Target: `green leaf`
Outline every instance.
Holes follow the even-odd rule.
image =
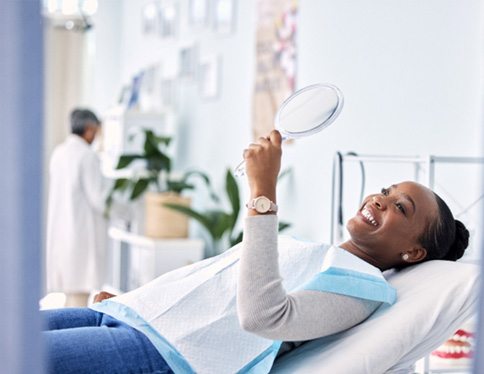
[[[109,216],[113,201],[113,190],[111,190],[105,201],[105,208],[103,214],[103,215],[105,218],[109,218]]]
[[[279,180],[283,179],[284,177],[292,175],[292,168],[290,167],[284,170],[279,174],[278,179]]]
[[[120,191],[120,192],[125,190],[129,185],[130,184],[130,180],[126,178],[118,178],[120,179],[116,179],[106,199],[106,204],[108,204],[108,199],[110,204],[111,203],[112,203],[113,196],[115,192]]]
[[[207,230],[211,237],[214,242],[220,240],[226,231],[230,229],[230,227],[232,220],[230,215],[220,210],[210,210],[204,213],[198,212],[188,207],[176,204],[167,203],[163,205],[177,211],[181,213],[185,214],[192,218],[196,220]]]
[[[118,180],[117,178],[112,189],[114,191],[122,191],[126,189],[129,185],[129,179],[125,178],[119,178]]]
[[[291,224],[286,222],[282,222],[280,221],[278,225],[278,231],[280,232],[292,226],[291,225]]]
[[[214,240],[220,240],[226,231],[231,230],[233,223],[232,215],[220,210],[210,210],[205,213],[210,222],[211,226],[210,232]]]
[[[145,151],[147,155],[155,154],[160,152],[163,153],[159,146],[163,149],[168,147],[171,142],[171,137],[157,136],[152,130],[146,129],[145,132]]]
[[[230,169],[227,169],[226,178],[226,190],[232,209],[232,220],[233,220],[231,228],[235,226],[239,214],[240,208],[240,200],[239,189],[236,181]]]
[[[197,221],[211,233],[211,224],[210,222],[205,216],[189,207],[172,203],[165,203],[164,206],[167,206],[166,207],[184,214],[196,220]]]
[[[116,169],[122,169],[126,167],[133,161],[137,159],[141,159],[144,157],[143,156],[136,154],[126,154],[128,155],[123,155],[119,157],[118,163],[116,167]]]
[[[159,154],[152,154],[151,156],[147,157],[147,169],[152,171],[156,171],[158,173],[163,170],[170,172],[171,168],[171,159],[166,155],[162,153],[157,153]]]
[[[167,181],[167,187],[168,191],[172,191],[180,194],[183,190],[185,190],[190,189],[188,190],[194,189],[194,185],[189,184],[183,181]]]
[[[159,137],[155,135],[153,131],[151,130],[145,130],[145,138],[144,149],[146,156],[153,156],[164,155],[164,153],[160,150],[159,145]]]
[[[236,237],[232,238],[230,238],[230,246],[233,246],[241,242],[242,242],[243,238],[243,231],[240,231]]]
[[[221,200],[219,198],[213,190],[211,184],[210,179],[207,174],[204,173],[200,171],[193,170],[185,173],[182,179],[184,181],[186,181],[193,175],[199,176],[205,183],[206,186],[209,191],[211,197],[213,201],[218,202]]]
[[[115,180],[115,182],[112,187],[107,196],[105,202],[105,206],[104,215],[107,219],[109,217],[110,211],[114,198],[114,196],[115,192],[120,191],[120,192],[125,190],[130,184],[130,180],[126,178],[120,178]]]
[[[171,137],[157,136],[155,134],[154,138],[156,139],[157,144],[160,144],[164,146],[164,147],[168,147],[170,144],[172,140],[172,138]]]
[[[160,185],[158,175],[160,174],[156,173],[151,173],[151,176],[144,178],[148,180],[148,185],[153,184],[156,186],[158,192],[163,192]]]
[[[140,178],[134,185],[130,198],[132,200],[134,200],[140,196],[147,188],[150,180],[146,178]]]

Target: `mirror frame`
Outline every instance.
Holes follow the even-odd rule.
[[[275,128],[279,130],[283,137],[288,138],[295,138],[304,137],[319,132],[331,124],[337,118],[343,107],[344,103],[344,98],[340,89],[332,84],[323,83],[311,84],[313,85],[306,86],[301,89],[296,91],[283,101],[276,114],[275,121]],[[282,113],[284,108],[296,97],[307,91],[312,90],[317,88],[324,88],[332,90],[336,96],[337,100],[336,106],[330,116],[323,122],[309,130],[297,132],[290,132],[279,126],[281,113]]]

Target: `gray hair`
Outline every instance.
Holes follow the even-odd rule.
[[[70,116],[71,128],[72,133],[81,136],[85,133],[88,125],[92,125],[93,123],[98,126],[102,125],[97,117],[92,111],[85,109],[81,109],[77,108],[72,111]]]

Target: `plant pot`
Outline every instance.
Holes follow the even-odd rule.
[[[179,205],[190,206],[191,200],[190,198],[183,197],[178,194],[171,192],[159,193],[147,192],[145,196],[145,235],[154,238],[188,238],[188,229],[189,217],[181,213],[175,211],[164,206],[165,203],[177,204]]]

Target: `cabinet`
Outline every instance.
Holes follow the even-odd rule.
[[[200,239],[152,239],[117,227],[111,226],[108,231],[111,242],[112,286],[114,289],[126,292],[141,286],[167,272],[186,265],[202,260],[204,256],[204,242]]]

